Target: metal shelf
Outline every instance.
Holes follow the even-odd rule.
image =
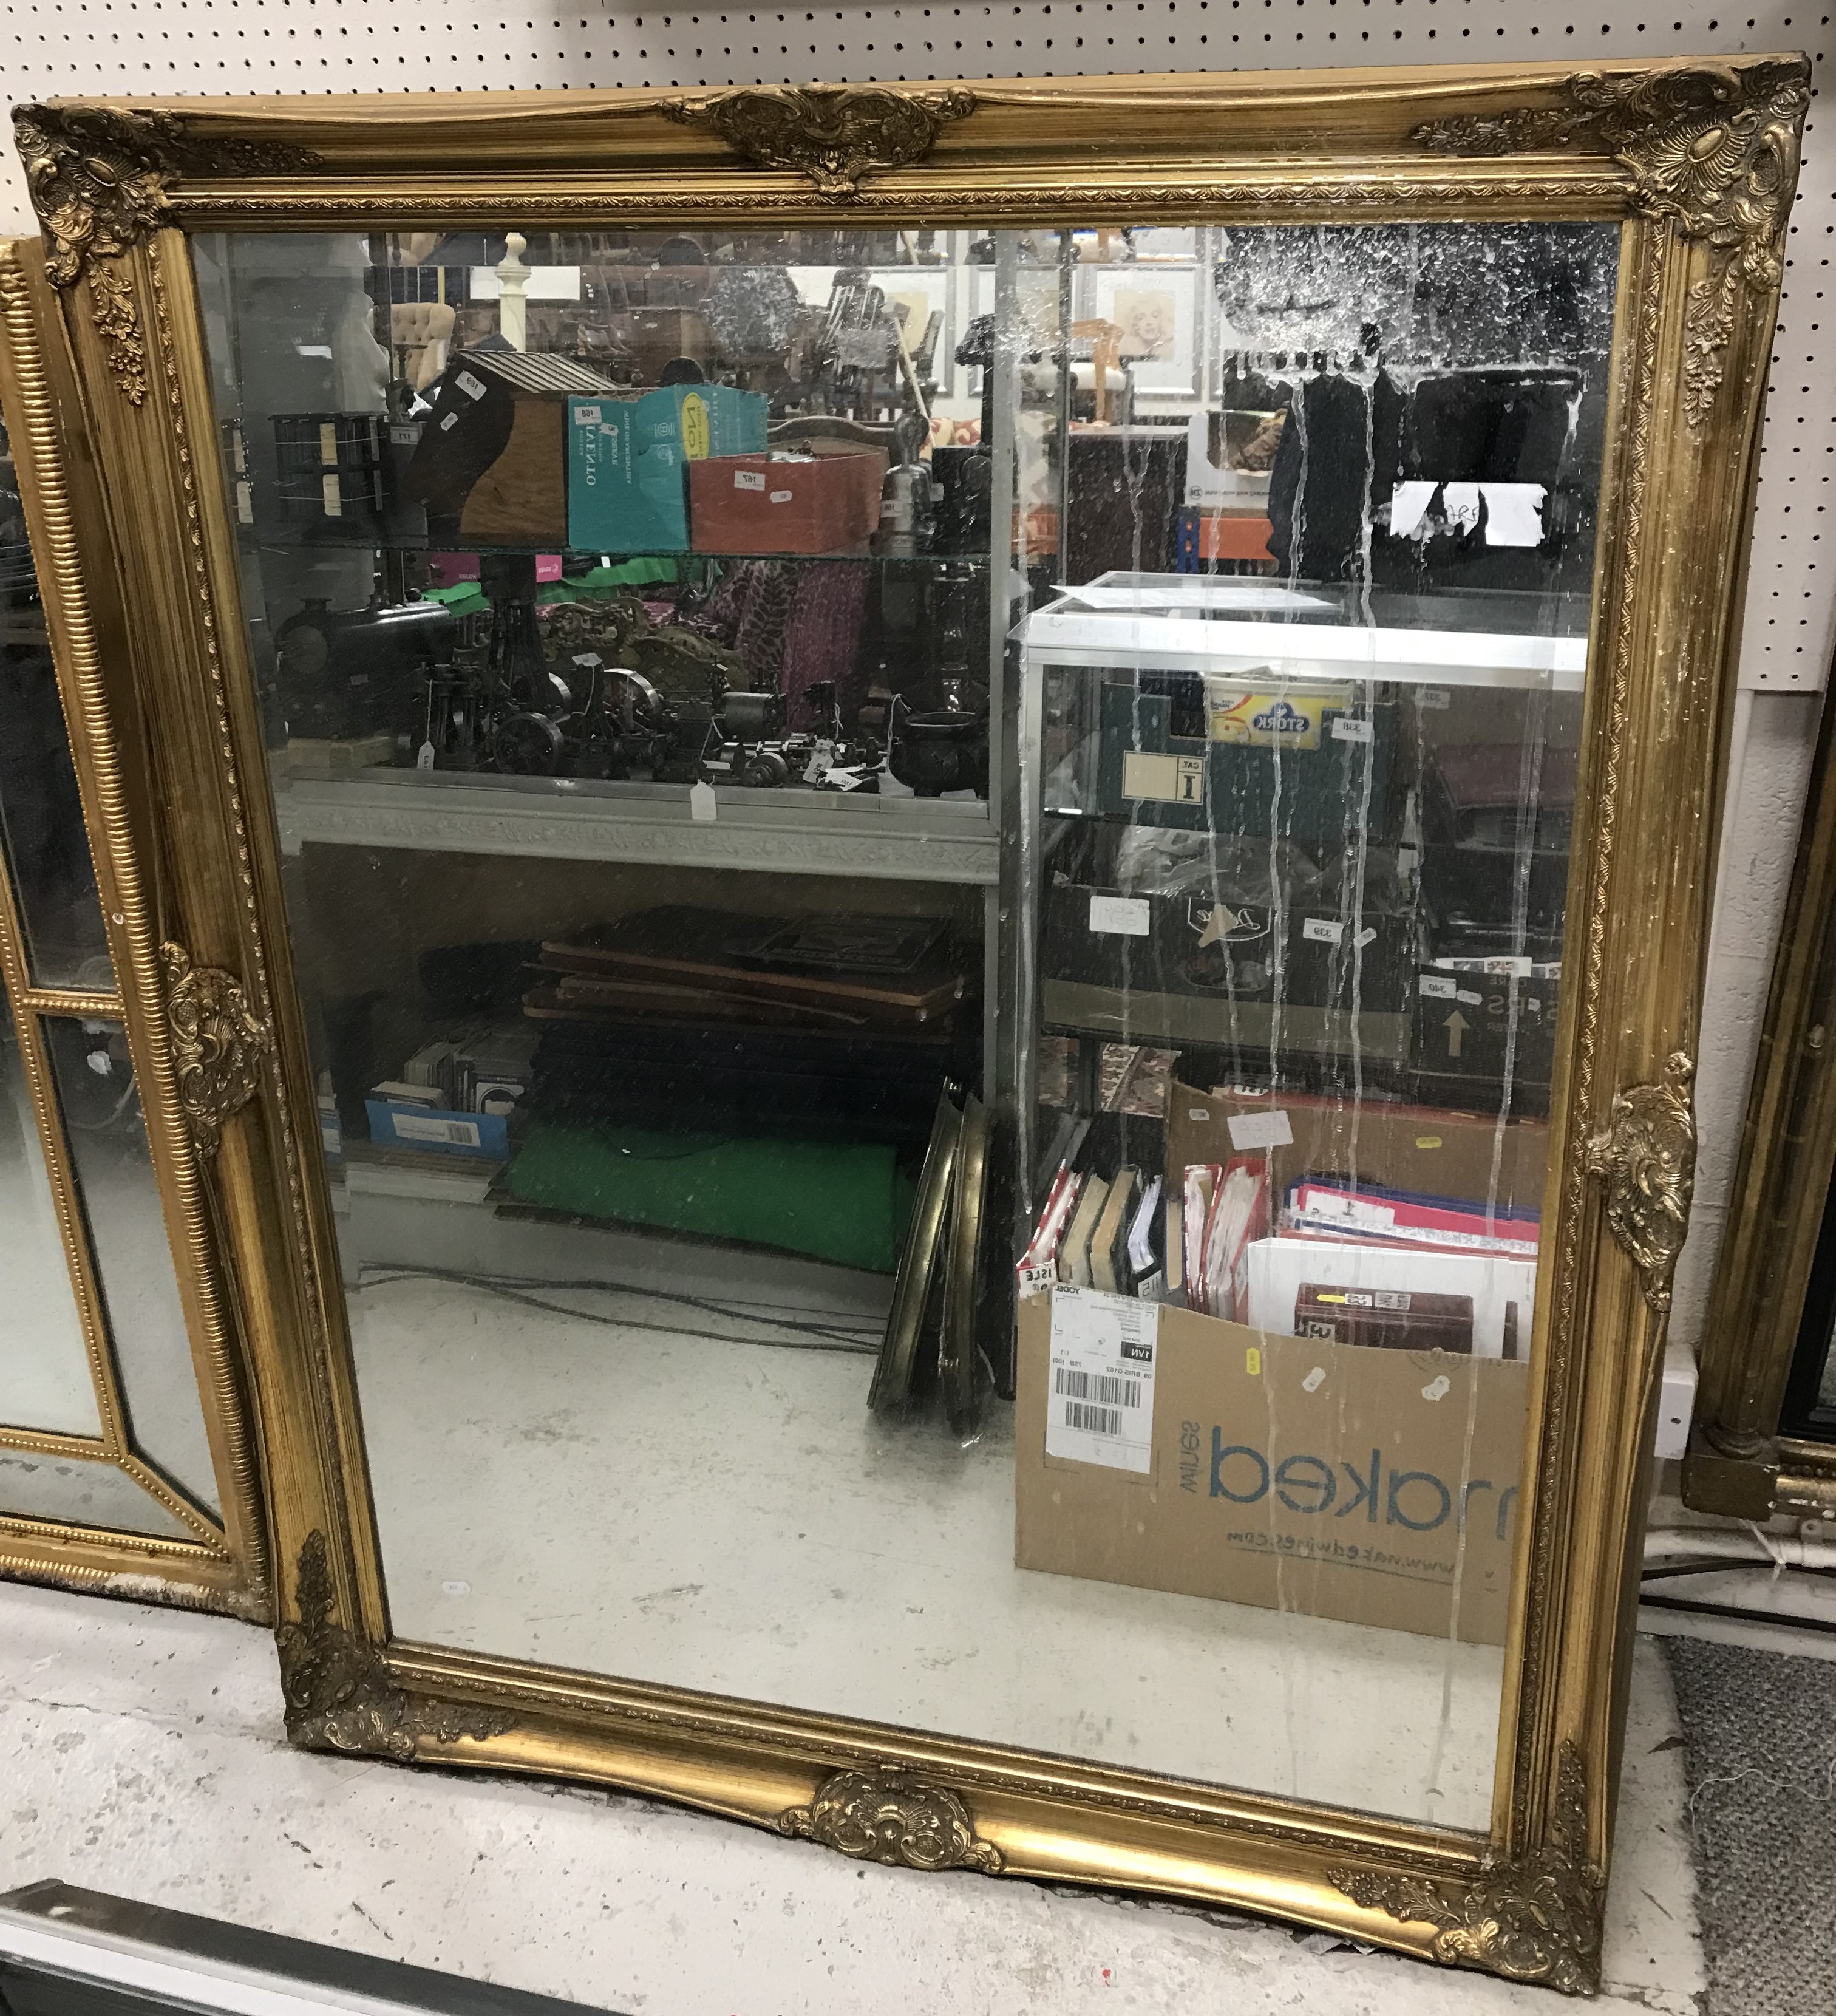
[[[999,837],[983,802],[851,796],[790,787],[772,791],[718,787],[714,820],[692,818],[687,787],[376,769],[347,779],[275,779],[274,799],[282,846],[290,855],[311,844],[583,861],[632,862],[993,887],[999,877]]]
[[[1580,692],[1585,685],[1589,641],[1585,635],[1552,635],[1456,628],[1394,627],[1356,621],[1334,621],[1332,605],[1323,597],[1251,583],[1242,584],[1243,610],[1231,609],[1228,585],[1216,584],[1208,607],[1203,578],[1114,576],[1068,592],[1027,619],[1021,634],[1031,667],[1161,669],[1248,674],[1277,679],[1355,680],[1433,686]],[[1091,606],[1100,594],[1109,606]]]

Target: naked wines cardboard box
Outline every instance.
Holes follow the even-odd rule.
[[[1540,1208],[1545,1188],[1550,1128],[1545,1121],[1499,1119],[1447,1109],[1366,1100],[1361,1103],[1291,1092],[1205,1091],[1175,1080],[1168,1100],[1167,1173],[1171,1183],[1191,1163],[1225,1162],[1233,1154],[1266,1150],[1274,1197],[1279,1204],[1291,1183],[1306,1175],[1337,1175],[1413,1194],[1520,1211]]]
[[[1504,1643],[1509,1615],[1530,1367],[1526,1362],[1271,1334],[1186,1310],[1060,1286],[1023,1301],[1018,1316],[1015,1560],[1019,1568],[1487,1644]]]

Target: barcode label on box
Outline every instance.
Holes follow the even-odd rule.
[[[1121,1434],[1122,1416],[1120,1410],[1067,1401],[1064,1408],[1066,1427],[1095,1435],[1117,1438]]]
[[[1147,1474],[1152,1469],[1153,1401],[1160,1305],[1060,1284],[1053,1291],[1046,1437],[1047,1455]]]
[[[480,1127],[476,1121],[462,1119],[437,1118],[397,1111],[394,1115],[394,1129],[399,1139],[430,1142],[450,1146],[477,1148],[481,1145]]]
[[[335,466],[338,459],[338,445],[336,424],[333,423],[321,423],[319,430],[320,452],[322,464]]]
[[[787,489],[771,491],[769,497],[769,502],[775,505],[793,501],[794,492]]]
[[[1123,1377],[1060,1366],[1054,1369],[1054,1388],[1056,1393],[1076,1399],[1093,1401],[1101,1405],[1137,1408],[1141,1405],[1141,1384],[1139,1378]]]

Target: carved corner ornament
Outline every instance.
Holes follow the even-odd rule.
[[[1542,1983],[1574,1996],[1591,1995],[1598,1989],[1604,1878],[1586,1855],[1587,1814],[1585,1773],[1578,1748],[1571,1741],[1562,1744],[1550,1836],[1541,1846],[1518,1861],[1490,1861],[1468,1882],[1450,1882],[1390,1873],[1334,1869],[1328,1879],[1357,1904],[1403,1921],[1435,1926],[1432,1954],[1441,1964],[1483,1970],[1513,1981]]]
[[[1615,1095],[1607,1128],[1589,1142],[1586,1153],[1586,1172],[1603,1180],[1607,1220],[1618,1244],[1640,1270],[1646,1302],[1658,1315],[1669,1310],[1674,1264],[1687,1236],[1697,1143],[1690,1093],[1694,1066],[1687,1053],[1677,1049],[1666,1059],[1659,1084],[1640,1085]]]
[[[1691,288],[1686,312],[1683,410],[1691,433],[1701,433],[1714,410],[1741,293],[1767,299],[1780,280],[1783,242],[1797,178],[1800,130],[1809,99],[1808,66],[1798,58],[1742,66],[1709,63],[1615,77],[1579,71],[1564,80],[1561,105],[1435,121],[1414,129],[1417,143],[1435,152],[1483,157],[1563,148],[1578,142],[1599,143],[1633,178],[1636,205],[1648,214],[1671,218],[1683,233],[1708,245],[1708,273]]]
[[[967,1869],[988,1874],[1000,1874],[1004,1863],[999,1848],[977,1836],[961,1797],[946,1788],[926,1784],[895,1768],[838,1771],[823,1782],[810,1805],[790,1807],[779,1816],[776,1831],[787,1836],[813,1841],[855,1859],[924,1871]]]
[[[478,1706],[427,1701],[411,1695],[394,1684],[380,1649],[333,1622],[334,1598],[325,1535],[315,1528],[300,1551],[297,1587],[298,1621],[282,1623],[276,1638],[289,1739],[298,1747],[404,1762],[412,1761],[423,1738],[452,1744],[464,1737],[481,1740],[505,1733],[514,1721],[507,1713]]]
[[[118,261],[170,218],[169,182],[187,174],[225,176],[293,172],[318,164],[320,157],[289,144],[193,135],[175,114],[106,108],[21,105],[13,112],[16,143],[47,246],[47,275],[61,290],[88,280],[94,326],[108,347],[111,372],[124,395],[135,406],[144,403],[148,390],[145,344],[131,279]]]
[[[967,116],[976,108],[973,93],[961,88],[910,92],[870,87],[768,87],[706,94],[664,102],[662,114],[679,124],[707,128],[740,156],[758,166],[788,169],[807,175],[820,193],[838,201],[855,197],[865,176],[905,165],[928,154],[944,125]]]
[[[225,1124],[250,1100],[259,1085],[262,1060],[273,1048],[271,1029],[248,1006],[239,982],[221,968],[194,966],[184,947],[168,941],[160,946],[167,1031],[182,1108],[198,1152],[207,1157],[216,1154]]]

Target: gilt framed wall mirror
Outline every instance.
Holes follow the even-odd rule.
[[[54,294],[93,442],[98,520],[62,606],[63,649],[118,635],[171,1049],[261,1424],[289,1730],[307,1745],[630,1787],[906,1867],[1090,1881],[1228,1903],[1577,1993],[1595,1981],[1654,1385],[1694,1161],[1690,1087],[1744,530],[1808,69],[1789,56],[1729,63],[412,99],[58,103],[16,113]]]

